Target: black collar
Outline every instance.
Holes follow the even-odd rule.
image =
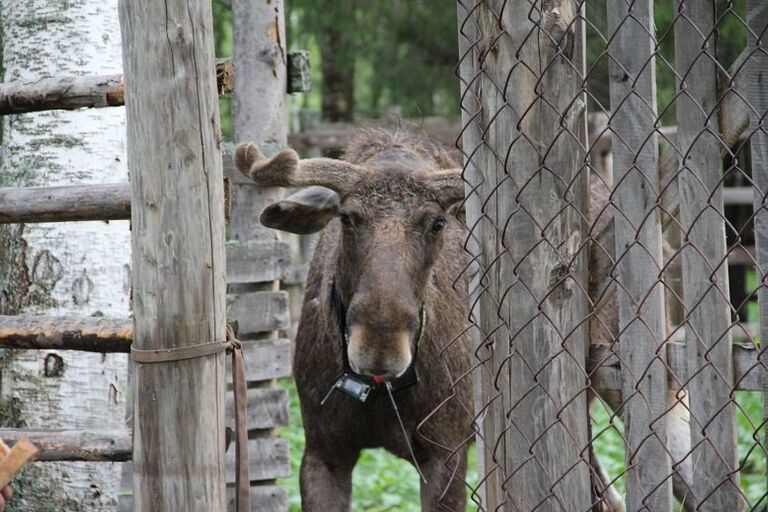
[[[415,364],[418,353],[419,344],[425,325],[426,314],[423,304],[419,311],[420,325],[415,339],[412,359],[410,365],[400,377],[385,381],[377,381],[372,377],[359,374],[352,369],[349,363],[347,350],[348,344],[348,336],[346,320],[346,307],[339,292],[334,278],[332,282],[330,300],[336,319],[339,331],[343,365],[341,374],[337,378],[321,402],[321,406],[330,396],[334,390],[339,390],[365,403],[371,391],[386,385],[393,393],[419,383],[419,378]]]

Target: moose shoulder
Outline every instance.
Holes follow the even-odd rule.
[[[345,162],[323,158],[302,160],[291,150],[285,150],[266,160],[255,145],[239,145],[234,158],[239,169],[257,183],[267,186],[308,187],[266,207],[260,219],[268,227],[303,234],[323,230],[310,266],[296,342],[294,370],[307,442],[300,475],[303,510],[349,510],[352,471],[362,448],[381,447],[416,464],[423,474],[422,510],[466,510],[465,476],[467,447],[472,437],[473,410],[469,342],[466,333],[468,312],[463,229],[453,213],[464,198],[461,171],[442,147],[404,131],[363,131],[348,148]],[[365,388],[365,396],[347,396],[337,385],[353,395]]]

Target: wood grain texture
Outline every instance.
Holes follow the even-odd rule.
[[[587,252],[583,248],[587,173],[583,166],[586,128],[579,72],[583,64],[581,29],[572,2],[542,2],[543,13],[531,18],[529,2],[491,1],[473,5],[471,13],[458,11],[463,53],[462,72],[465,131],[467,198],[466,209],[477,273],[471,283],[479,358],[482,364],[478,407],[482,409],[483,462],[484,466],[486,509],[533,510],[586,510],[590,502],[589,472],[585,454],[588,441],[583,365],[585,360],[587,303],[580,289],[586,289]]]
[[[243,341],[243,345],[246,373],[247,382],[258,382],[291,376],[291,341],[287,339],[277,339],[275,340],[261,340]],[[227,367],[231,364],[228,360]]]
[[[249,241],[229,241],[226,245],[227,269],[227,284],[267,282],[282,278],[290,264],[290,249],[287,243],[279,241],[267,240],[253,240]]]
[[[751,53],[745,67],[747,74],[746,85],[747,91],[746,98],[750,106],[750,127],[753,132],[751,137],[752,175],[755,185],[754,208],[754,225],[756,245],[758,282],[763,284],[758,290],[758,297],[760,313],[760,335],[762,340],[768,340],[768,289],[765,284],[768,273],[768,123],[765,116],[768,112],[768,54],[765,48],[765,43],[768,36],[768,3],[760,0],[747,0],[748,44],[747,50]],[[760,350],[759,358],[762,366],[763,392],[763,438],[768,442],[768,394],[768,351],[763,344]]]
[[[619,307],[619,352],[623,361],[624,433],[626,444],[626,508],[632,511],[670,512],[672,507],[671,463],[666,444],[667,433],[666,408],[667,378],[663,352],[657,354],[664,341],[666,324],[661,276],[662,260],[662,236],[660,212],[656,206],[659,188],[655,68],[655,45],[652,0],[645,0],[629,3],[622,0],[608,3],[608,23],[611,36],[609,73],[612,116],[610,127],[614,134],[613,157],[616,208],[615,227],[615,246]]]
[[[472,223],[481,219],[485,195],[490,189],[483,178],[483,171],[473,160],[472,155],[482,147],[482,135],[485,129],[480,101],[480,81],[474,80],[479,72],[480,51],[477,44],[479,27],[474,15],[470,15],[472,6],[457,1],[459,56],[459,79],[461,91],[461,142],[464,170],[463,178],[465,182],[465,209],[470,231],[467,241],[467,251],[470,256],[469,281],[469,295],[473,327],[470,331],[473,347],[479,363],[473,373],[475,409],[478,418],[484,418],[478,424],[476,434],[478,497],[482,504],[499,504],[504,502],[503,475],[497,470],[496,451],[503,457],[504,443],[495,444],[501,433],[496,429],[504,424],[504,411],[499,403],[486,404],[486,397],[495,395],[493,368],[494,352],[486,342],[480,328],[488,318],[483,316],[482,305],[488,306],[490,299],[485,292],[481,277],[483,273],[481,261],[483,249],[480,239],[483,228]],[[499,345],[498,350],[502,350],[503,345]]]
[[[237,322],[239,335],[265,332],[286,329],[290,324],[290,313],[288,309],[288,293],[284,291],[265,291],[263,292],[250,292],[233,295],[228,295],[227,300],[228,311],[227,315],[229,322]]]
[[[728,281],[721,155],[716,113],[718,97],[715,46],[715,7],[707,2],[678,0],[677,8],[682,17],[675,23],[675,63],[678,91],[683,92],[677,97],[676,110],[678,127],[676,143],[681,155],[678,179],[682,236],[682,260],[683,290],[688,374],[677,374],[677,378],[687,380],[689,403],[693,472],[690,500],[702,511],[739,510],[744,506],[737,472],[739,465],[731,391],[733,386],[731,321],[730,302],[727,297]]]
[[[283,512],[288,510],[288,498],[286,489],[277,485],[263,484],[251,485],[251,512]],[[227,512],[234,512],[235,499],[233,487],[227,487]]]
[[[54,187],[0,188],[0,223],[60,222],[71,221],[130,219],[131,189],[129,183],[117,183],[115,184],[68,186]]]
[[[224,340],[226,322],[223,182],[219,122],[218,97],[216,91],[211,3],[206,0],[167,0],[161,3],[136,0],[120,0],[120,11],[128,129],[128,164],[130,168],[134,207],[132,213],[134,344],[139,349],[161,349]],[[134,509],[161,512],[223,510],[225,506],[224,413],[224,353],[214,356],[169,363],[136,365],[134,376]]]
[[[70,429],[58,430],[30,429],[0,429],[0,437],[11,446],[22,440],[27,439],[36,445],[40,451],[37,457],[37,461],[83,461],[116,462],[131,460],[132,452],[132,435],[130,429],[97,431]]]
[[[288,442],[284,439],[272,437],[259,437],[248,441],[251,482],[261,481],[290,476],[290,453]],[[226,453],[227,467],[226,480],[229,485],[235,482],[234,461],[234,442]]]
[[[74,110],[84,108],[100,108],[124,105],[125,94],[123,76],[117,74],[101,76],[69,76],[7,82],[0,84],[0,115],[8,115],[50,110]],[[216,65],[217,86],[218,94],[231,94],[234,83],[234,69],[231,61],[222,61]]]
[[[289,393],[287,389],[277,388],[249,388],[247,395],[247,416],[246,420],[248,430],[258,430],[269,429],[279,426],[284,426],[288,424],[289,414],[288,408],[289,398]],[[229,393],[226,399],[227,426],[234,430],[234,404],[233,399]],[[268,357],[282,356],[278,353],[268,354]]]
[[[106,353],[113,352],[129,353],[133,335],[133,322],[129,319],[119,319],[99,317],[84,317],[22,316],[0,316],[0,348],[5,349],[73,350],[77,350]]]

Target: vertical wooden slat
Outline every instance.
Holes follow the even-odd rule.
[[[224,340],[226,316],[222,156],[219,147],[219,114],[215,75],[211,0],[166,0],[162,2],[120,0],[120,11],[125,75],[128,136],[128,165],[131,170],[132,216],[134,347],[141,349],[163,349]],[[224,416],[224,354],[161,364],[135,365],[134,474],[135,510],[159,512],[196,511],[222,511],[225,505]]]
[[[459,72],[462,124],[460,143],[464,158],[465,199],[465,208],[469,231],[466,249],[470,256],[469,298],[472,310],[471,315],[474,326],[470,332],[475,353],[479,363],[490,355],[481,330],[483,311],[489,311],[488,294],[483,293],[482,271],[482,246],[479,240],[483,224],[476,224],[481,217],[484,197],[489,193],[488,187],[483,185],[482,171],[474,159],[475,152],[482,151],[481,136],[484,128],[477,116],[480,112],[479,97],[479,81],[475,79],[480,71],[479,60],[480,55],[477,14],[473,0],[458,0],[457,5],[458,33],[460,68]],[[497,394],[494,385],[495,374],[490,363],[478,364],[474,372],[475,411],[480,419],[476,439],[476,447],[478,455],[478,477],[479,487],[475,492],[483,507],[503,502],[502,477],[496,461],[503,460],[503,447],[496,444],[499,434],[494,427],[504,423],[504,412],[501,399],[491,402],[489,398]],[[498,459],[494,454],[494,450],[500,451]]]
[[[680,216],[682,227],[682,255],[688,376],[678,375],[678,379],[690,379],[688,383],[693,471],[691,494],[688,498],[703,511],[739,510],[742,505],[737,469],[738,463],[734,417],[730,396],[733,385],[732,345],[728,293],[728,275],[722,190],[722,173],[716,111],[718,97],[716,57],[714,52],[715,32],[715,4],[702,0],[677,0],[679,16],[675,24],[675,63],[680,93],[677,99],[676,108],[678,126],[677,143],[682,155],[678,179],[680,194]]]
[[[286,101],[287,86],[285,20],[284,0],[232,0],[233,26],[233,62],[236,69],[233,99],[233,132],[235,142],[255,142],[268,154],[286,146],[288,129]],[[258,220],[261,210],[283,194],[279,188],[266,189],[239,178],[235,180],[231,228],[232,238],[252,245],[254,240],[272,241],[278,245],[278,233],[263,226]],[[270,344],[280,336],[277,330],[267,330],[266,326],[272,323],[272,329],[287,329],[290,317],[288,300],[283,300],[267,310],[255,311],[246,309],[238,312],[230,310],[242,326],[253,322],[248,320],[249,315],[260,314],[262,322],[255,322],[266,327],[250,329],[248,346],[258,347],[259,353],[274,358],[281,352],[268,350]],[[269,506],[276,510],[289,510],[285,492],[272,497]],[[260,480],[258,487],[273,484],[276,474],[252,473],[252,480]],[[275,436],[274,429],[260,429],[250,432],[250,437],[267,440]],[[270,465],[269,461],[262,452],[252,452],[252,463]],[[280,290],[279,278],[257,286]],[[260,388],[276,388],[276,381],[272,379],[259,382]],[[280,325],[266,321],[281,318],[287,321]],[[247,299],[247,294],[235,295],[235,302]],[[252,500],[252,506],[261,510],[258,500]],[[258,362],[246,361],[251,367]]]
[[[461,71],[472,96],[464,98],[465,123],[471,119],[464,148],[470,153],[467,176],[471,188],[478,185],[477,198],[470,195],[466,217],[479,252],[479,276],[473,279],[473,297],[479,300],[480,357],[487,359],[482,369],[480,407],[487,407],[482,426],[486,472],[500,465],[486,485],[486,510],[586,510],[590,505],[589,471],[586,458],[588,439],[584,365],[586,346],[586,278],[586,253],[582,248],[586,210],[586,173],[583,168],[586,125],[579,72],[583,63],[579,23],[575,22],[574,2],[539,2],[532,13],[531,2],[494,0],[472,6],[478,44],[471,58],[477,65],[463,64]]]
[[[763,342],[759,354],[763,375],[763,410],[764,440],[768,444],[768,342],[768,289],[765,284],[768,277],[768,48],[768,3],[763,0],[747,0],[748,46],[750,53],[745,67],[747,72],[746,89],[746,97],[750,110],[752,135],[750,140],[752,163],[752,177],[755,185],[754,206],[755,215],[754,220],[759,283],[758,296],[760,312],[760,338]]]
[[[629,511],[646,510],[657,512],[671,511],[671,461],[666,448],[667,422],[663,415],[666,408],[667,372],[662,360],[666,354],[660,349],[665,337],[665,318],[663,292],[661,283],[662,252],[660,214],[655,206],[659,187],[656,124],[655,44],[652,0],[608,2],[609,44],[609,72],[612,115],[610,126],[613,133],[613,156],[616,211],[615,245],[616,249],[620,330],[619,353],[622,361],[625,437],[627,445],[626,482],[627,489],[626,504]]]

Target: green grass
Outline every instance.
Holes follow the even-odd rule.
[[[353,473],[353,510],[368,512],[419,512],[419,476],[411,464],[390,454],[382,449],[364,451]],[[754,438],[762,420],[762,394],[753,392],[737,392],[735,413],[737,425],[742,488],[750,503],[749,508],[766,504],[766,457]],[[615,484],[620,494],[624,492],[624,447],[621,433],[623,426],[618,417],[613,417],[601,404],[594,411],[593,435],[596,452],[610,478],[615,478]],[[279,383],[290,391],[290,424],[277,432],[291,443],[291,476],[280,481],[288,490],[291,512],[301,511],[298,478],[300,462],[304,447],[304,439],[297,396],[293,382],[286,379]],[[470,486],[475,487],[477,480],[476,450],[470,450],[468,478]]]

